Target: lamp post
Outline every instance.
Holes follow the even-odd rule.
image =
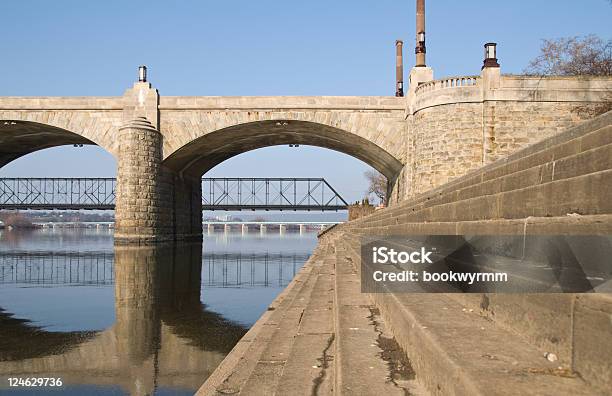
[[[485,53],[484,55],[485,57],[482,69],[486,68],[493,67],[499,68],[500,64],[498,63],[497,54],[497,43],[490,42],[484,45]]]
[[[138,69],[138,82],[146,82],[147,80],[147,67],[143,65],[140,65]]]

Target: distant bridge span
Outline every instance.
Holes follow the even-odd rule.
[[[202,187],[202,210],[279,210],[308,211],[335,211],[347,209],[348,204],[332,186],[323,178],[202,178]],[[114,210],[116,197],[116,178],[0,178],[0,209],[41,210]]]

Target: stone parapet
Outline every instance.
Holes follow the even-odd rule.
[[[232,96],[228,97],[212,96],[161,96],[159,106],[160,110],[256,110],[267,110],[271,111],[292,109],[297,110],[310,110],[314,109],[331,110],[403,110],[405,106],[405,99],[401,98],[382,96],[265,96]]]
[[[0,110],[36,110],[40,111],[59,110],[114,110],[123,111],[123,101],[121,97],[28,97],[9,97],[0,97]]]
[[[610,100],[610,93],[612,89],[612,78],[608,77],[586,76],[573,76],[569,77],[557,76],[529,76],[501,75],[498,82],[492,86],[489,82],[490,76],[468,76],[452,77],[421,83],[415,91],[414,107],[408,111],[413,115],[422,110],[432,107],[462,103],[481,103],[485,101],[544,102],[550,101],[557,102],[600,102],[604,100]]]

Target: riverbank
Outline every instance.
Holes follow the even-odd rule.
[[[425,394],[414,375],[409,362],[389,333],[377,308],[360,289],[358,273],[350,262],[337,259],[343,255],[342,249],[337,249],[333,240],[320,242],[310,259],[282,293],[277,297],[264,314],[241,340],[199,390],[197,395],[209,395],[234,393],[251,394],[312,394],[323,395],[337,393],[356,394]]]

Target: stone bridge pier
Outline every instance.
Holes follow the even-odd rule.
[[[152,243],[170,240],[200,240],[202,235],[201,208],[201,182],[199,177],[181,175],[163,164],[163,137],[159,130],[158,115],[159,93],[146,82],[138,82],[124,96],[124,123],[118,130],[119,147],[117,157],[118,162],[115,219],[115,244],[134,243]]]

